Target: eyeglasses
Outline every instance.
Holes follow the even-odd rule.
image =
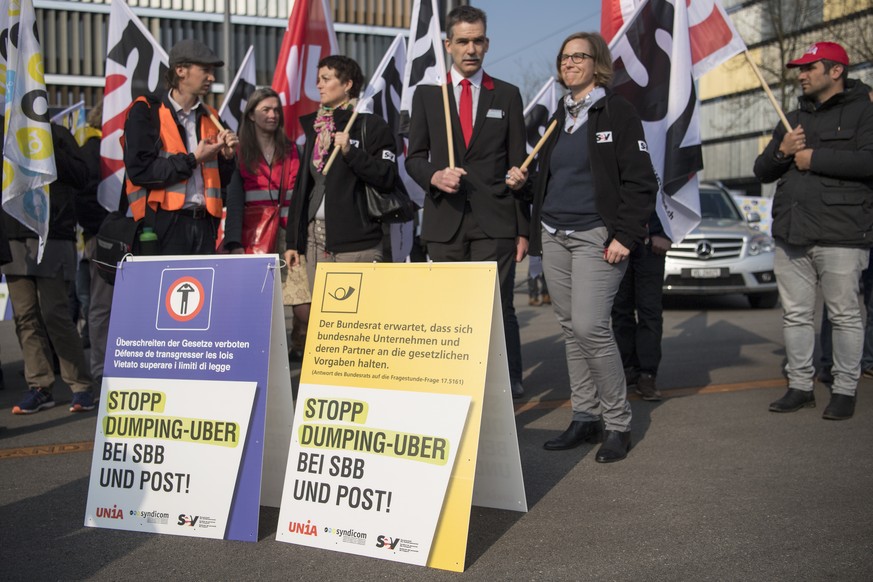
[[[583,52],[578,53],[570,54],[562,54],[559,61],[563,64],[565,62],[569,59],[575,64],[581,64],[584,60],[589,59],[593,60],[593,56]]]

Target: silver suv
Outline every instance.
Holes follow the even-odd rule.
[[[673,245],[666,258],[664,293],[670,295],[745,294],[752,308],[772,308],[778,303],[778,293],[773,269],[774,243],[771,237],[755,229],[754,225],[760,221],[760,216],[753,212],[747,220],[727,190],[711,184],[700,184],[701,223],[682,242]]]

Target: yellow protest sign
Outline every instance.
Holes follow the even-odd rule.
[[[477,482],[476,498],[482,505],[526,511],[507,367],[495,263],[420,264],[320,264],[316,279],[299,396],[277,536],[280,540],[458,571],[464,568],[470,512]],[[340,493],[354,487],[379,497],[380,509],[350,506]],[[480,463],[480,438],[506,444],[486,463]],[[333,474],[330,465],[358,467],[345,477]],[[355,536],[324,537],[327,531],[349,532],[352,523]],[[413,507],[413,523],[403,522],[404,507]]]

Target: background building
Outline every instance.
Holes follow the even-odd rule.
[[[293,0],[128,0],[129,5],[166,51],[176,42],[184,38],[196,38],[214,49],[228,64],[217,74],[213,102],[219,101],[227,82],[233,78],[249,46],[255,46],[258,85],[270,85]],[[110,0],[33,0],[44,55],[46,79],[50,107],[63,107],[84,99],[88,107],[93,106],[103,95]],[[340,52],[358,60],[368,78],[376,67],[395,36],[408,33],[412,10],[412,0],[331,0],[330,4]],[[438,0],[443,22],[445,14],[457,5],[468,4],[468,0]],[[226,57],[225,20],[230,20],[229,41],[230,57]]]
[[[723,4],[746,43],[751,55],[786,112],[796,109],[799,93],[796,72],[785,69],[785,63],[798,57],[813,42],[826,40],[838,42],[848,50],[850,62],[849,75],[873,86],[873,0],[723,0]],[[776,184],[761,185],[753,175],[754,160],[768,143],[778,117],[744,57],[739,55],[701,79],[699,87],[704,164],[703,179],[719,180],[732,189],[745,190],[748,194],[771,196]]]

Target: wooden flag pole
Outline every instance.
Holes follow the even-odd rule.
[[[338,147],[334,147],[328,160],[322,172],[323,175],[327,175],[340,150]],[[344,134],[349,132],[359,113],[357,108],[353,113],[344,129]]]
[[[221,122],[215,115],[215,114],[210,111],[209,114],[209,118],[218,129],[220,131],[224,131],[224,127]]]
[[[557,119],[555,119],[550,124],[531,152],[525,160],[520,169],[523,170],[527,169],[528,167],[556,127],[557,123]]]
[[[792,131],[790,124],[763,76],[757,66],[754,62],[748,50],[744,50],[744,54],[748,63],[757,77],[761,85],[769,99],[772,105],[777,112],[783,125],[788,132]]]
[[[442,87],[443,100],[446,126],[446,130],[448,149],[449,168],[455,168],[454,150],[452,124],[451,124],[449,100],[447,84],[443,82]]]

